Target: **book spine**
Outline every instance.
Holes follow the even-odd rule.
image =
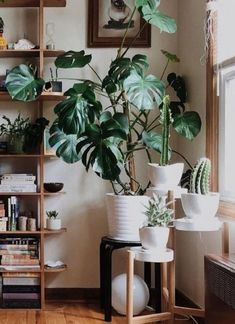
[[[7,207],[8,213],[8,229],[10,232],[11,228],[11,198],[8,198],[8,209]]]
[[[16,198],[17,197],[13,196],[11,198],[11,231],[16,231],[17,227],[16,211]]]

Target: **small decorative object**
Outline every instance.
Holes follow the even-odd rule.
[[[27,229],[30,231],[36,231],[36,219],[34,218],[30,218],[32,217],[28,218],[27,223]]]
[[[33,49],[37,46],[35,45],[30,41],[26,39],[21,39],[16,43],[14,45],[14,49],[17,50],[28,50]]]
[[[0,16],[0,50],[6,50],[7,48],[7,42],[3,34],[4,30],[4,22],[2,18]]]
[[[15,48],[15,44],[13,43],[8,43],[8,49],[10,50],[14,50]]]
[[[144,249],[159,251],[166,250],[166,246],[168,241],[169,234],[169,230],[168,225],[173,220],[172,218],[173,210],[166,207],[173,203],[169,201],[166,205],[166,197],[163,197],[153,194],[153,197],[149,199],[149,203],[146,207],[145,215],[147,216],[147,226],[143,227],[139,230],[140,232],[140,238],[142,245]]]
[[[19,113],[16,119],[12,122],[9,118],[4,115],[2,119],[6,121],[6,123],[0,125],[0,136],[5,135],[8,137],[8,152],[14,154],[22,154],[23,152],[23,148],[25,132],[26,128],[28,124],[29,118],[24,119]]]
[[[7,217],[4,217],[0,218],[0,231],[4,232],[7,231],[7,224],[8,218]]]
[[[56,183],[52,182],[50,183],[44,183],[44,189],[48,192],[54,193],[57,192],[61,191],[63,189],[64,185],[63,183]]]
[[[7,141],[0,141],[0,153],[2,154],[7,153],[7,143],[8,145]]]
[[[112,305],[113,307],[119,314],[126,315],[126,274],[121,274],[117,276],[112,280]],[[149,290],[146,284],[143,279],[139,276],[138,275],[134,275],[134,281],[133,286],[134,291],[133,296],[134,294],[133,307],[133,315],[137,315],[143,311],[146,307],[148,303],[149,299]]]
[[[58,69],[56,68],[55,72],[55,76],[54,76],[52,68],[50,68],[51,80],[45,84],[45,92],[62,92],[62,81],[58,81]]]
[[[18,220],[18,227],[20,231],[26,231],[27,227],[27,220],[28,218],[24,216],[20,216]]]
[[[181,196],[183,209],[187,217],[195,221],[202,222],[212,221],[215,216],[219,206],[219,192],[209,192],[210,185],[211,163],[209,159],[205,158],[201,158],[194,167],[191,173],[189,187],[190,185],[189,193],[183,194]]]
[[[50,261],[46,261],[45,264],[45,268],[48,269],[62,269],[66,267],[66,266],[63,262],[59,260],[58,261],[54,261],[48,260]]]
[[[46,35],[48,36],[48,40],[46,45],[46,49],[50,50],[54,50],[55,48],[55,43],[53,37],[54,37],[55,29],[55,24],[53,23],[47,23],[46,26]]]
[[[61,228],[61,219],[56,218],[58,217],[58,212],[54,210],[55,211],[47,211],[46,213],[48,218],[47,221],[47,229],[52,230],[60,230]]]

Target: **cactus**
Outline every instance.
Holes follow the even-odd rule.
[[[167,165],[169,160],[169,144],[170,130],[170,126],[172,123],[172,119],[170,107],[170,99],[169,95],[166,95],[163,99],[163,106],[161,110],[161,112],[160,121],[162,125],[162,145],[161,152],[160,165],[163,166]]]
[[[209,159],[205,158],[201,158],[194,167],[191,174],[190,181],[190,192],[193,193],[201,194],[205,195],[209,193],[210,185],[211,162]]]

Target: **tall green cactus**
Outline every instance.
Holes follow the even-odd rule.
[[[170,97],[171,96],[167,95],[163,98],[163,106],[161,110],[161,112],[160,121],[162,125],[162,145],[161,152],[160,165],[163,166],[167,165],[169,160],[169,144],[170,130],[170,126],[172,122],[172,119],[170,107]]]
[[[201,158],[194,167],[191,174],[190,181],[190,192],[193,193],[201,194],[205,195],[209,193],[210,187],[210,183],[211,165],[211,161],[207,158]]]

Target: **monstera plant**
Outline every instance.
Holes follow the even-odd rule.
[[[127,56],[129,50],[141,31],[136,36],[127,48],[123,48],[134,13],[138,11],[145,21],[145,25],[150,24],[157,28],[162,32],[175,33],[177,28],[174,19],[164,14],[159,9],[161,0],[135,0],[135,7],[131,17],[129,25],[125,33],[116,57],[111,63],[107,62],[107,75],[102,79],[91,65],[92,57],[83,51],[69,51],[55,59],[56,68],[63,69],[80,69],[88,66],[94,73],[94,80],[75,79],[73,87],[64,92],[65,99],[57,104],[54,110],[57,117],[50,129],[50,145],[56,147],[56,154],[68,163],[74,163],[81,160],[87,171],[90,167],[100,177],[111,181],[116,194],[122,193],[132,195],[143,194],[144,190],[135,175],[134,152],[143,150],[151,162],[150,149],[162,153],[163,135],[156,130],[161,124],[161,112],[164,106],[163,102],[166,95],[166,91],[169,86],[173,87],[179,100],[170,102],[168,107],[171,117],[171,124],[177,133],[191,140],[199,133],[201,125],[200,118],[196,112],[185,112],[186,91],[183,79],[172,72],[164,81],[167,66],[171,62],[179,62],[177,56],[165,51],[161,51],[166,58],[166,65],[160,78],[148,73],[149,64],[146,55],[137,54],[131,58]],[[11,97],[17,100],[30,101],[36,100],[42,93],[45,81],[37,77],[36,69],[26,65],[19,65],[11,70],[7,77],[6,85]],[[172,151],[169,146],[167,150],[170,158]],[[126,174],[130,180],[127,181]]]

